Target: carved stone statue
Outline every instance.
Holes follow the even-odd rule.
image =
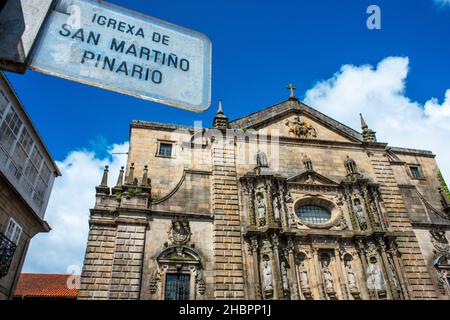
[[[258,169],[259,168],[268,168],[269,166],[267,155],[263,152],[259,150],[257,153],[256,160]]]
[[[257,193],[256,198],[257,205],[258,217],[260,225],[265,225],[266,223],[266,207],[264,198],[262,194],[261,193]]]
[[[306,171],[313,171],[313,164],[311,160],[308,156],[305,155],[303,161],[304,167]]]
[[[335,291],[334,286],[334,281],[333,276],[329,268],[330,261],[328,257],[324,257],[326,258],[322,259],[322,268],[325,287],[326,292],[333,292]]]
[[[273,202],[273,208],[274,218],[277,222],[280,218],[280,200],[279,202],[278,197],[274,197]]]
[[[364,214],[362,206],[360,201],[358,199],[354,201],[355,216],[362,231],[363,230],[367,230],[368,228],[368,226],[366,218]]]
[[[347,275],[348,282],[350,289],[357,289],[357,283],[355,274],[352,268],[352,260],[348,259],[346,261],[345,259],[345,264]]]
[[[264,259],[263,266],[263,270],[262,275],[263,273],[263,291],[266,293],[272,293],[273,291],[273,277],[272,268],[270,264],[270,259],[266,256]]]
[[[300,257],[298,261],[299,265],[298,270],[299,268],[299,275],[301,287],[304,291],[305,289],[309,290],[309,282],[308,273],[307,269],[305,265],[305,257]]]
[[[348,174],[358,174],[359,172],[358,168],[355,161],[352,159],[347,155],[347,157],[345,163],[344,163]]]
[[[289,291],[289,285],[287,269],[287,263],[283,260],[281,263],[281,269],[282,283],[284,293]]]
[[[369,290],[385,290],[385,283],[382,271],[375,257],[371,257],[370,260],[369,266],[367,268],[367,286]]]

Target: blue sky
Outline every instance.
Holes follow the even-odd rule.
[[[213,104],[208,112],[197,114],[52,77],[29,71],[24,75],[7,74],[50,150],[65,174],[56,185],[46,216],[54,230],[48,235],[39,235],[32,243],[24,271],[63,272],[69,264],[80,265],[84,253],[87,230],[88,209],[93,206],[94,187],[101,173],[100,167],[107,163],[116,167],[124,164],[125,158],[110,157],[110,151],[126,150],[130,123],[134,119],[192,125],[195,119],[210,125],[216,110],[217,99],[223,98],[225,113],[231,118],[240,117],[286,99],[289,93],[284,88],[291,82],[297,86],[297,96],[338,120],[358,130],[358,112],[365,112],[368,123],[378,132],[380,140],[400,146],[430,149],[443,156],[439,159],[446,177],[450,178],[450,158],[445,139],[450,133],[450,40],[450,3],[446,0],[400,0],[378,1],[352,0],[291,1],[239,0],[214,1],[198,0],[163,0],[141,1],[110,0],[110,2],[207,34],[213,42]],[[367,7],[374,3],[381,8],[382,30],[370,30],[366,27]],[[83,191],[72,208],[63,197],[78,190]],[[89,172],[90,177],[79,180],[82,171]],[[78,227],[67,229],[67,221],[73,223]],[[49,257],[41,257],[46,247]],[[342,93],[350,93],[349,97],[341,99]]]
[[[124,1],[114,0],[110,2],[208,34],[213,43],[213,107],[207,112],[200,115],[59,79],[29,71],[25,76],[8,74],[13,84],[55,158],[62,159],[73,149],[89,147],[89,141],[97,140],[109,143],[128,140],[128,124],[134,119],[190,124],[195,120],[203,120],[209,124],[213,116],[217,99],[222,97],[227,115],[232,118],[241,116],[285,99],[288,94],[284,88],[290,81],[298,86],[297,93],[300,97],[319,80],[328,78],[344,64],[375,64],[387,56],[408,56],[412,62],[407,84],[407,95],[413,100],[424,102],[431,97],[442,99],[446,89],[450,87],[450,44],[448,40],[450,29],[450,11],[439,7],[431,0],[365,1],[361,0],[283,1],[228,0],[224,1],[188,1],[180,0]],[[371,31],[366,28],[366,7],[376,2],[382,10],[382,30]],[[106,145],[98,142],[95,146],[101,149]]]

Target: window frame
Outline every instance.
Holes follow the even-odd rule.
[[[5,235],[10,241],[16,245],[19,243],[22,233],[23,230],[21,226],[16,221],[16,220],[11,217],[10,217],[9,221],[6,227],[5,234]],[[9,232],[11,226],[12,228],[12,230],[10,235],[8,235],[10,231]]]
[[[296,209],[296,213],[299,218],[302,222],[306,222],[307,224],[320,225],[324,225],[330,222],[332,218],[332,212],[326,208],[325,207],[314,204],[305,204],[298,206]],[[308,207],[314,209],[315,213],[327,213],[328,216],[326,220],[325,220],[318,216],[314,216],[311,214],[307,217],[302,216],[301,212],[302,208],[306,208]]]
[[[420,164],[409,164],[407,166],[408,170],[408,174],[412,180],[426,180],[425,176],[424,176],[422,168]],[[415,176],[413,173],[413,168],[416,169],[417,169],[418,176]]]
[[[171,141],[163,140],[161,140],[157,142],[156,154],[155,156],[157,157],[166,158],[168,159],[175,158],[175,146],[176,146],[175,142]],[[161,146],[164,145],[170,145],[171,147],[171,154],[169,155],[161,154]]]

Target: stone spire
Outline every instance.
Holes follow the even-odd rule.
[[[116,185],[113,189],[113,194],[119,193],[122,192],[123,183],[124,177],[124,167],[122,166],[120,170]]]
[[[143,187],[147,187],[149,185],[148,172],[148,167],[146,164],[144,167],[142,180],[141,185]]]
[[[126,185],[133,185],[134,183],[134,163],[131,163],[131,165],[129,169],[129,173],[126,179]]]
[[[285,88],[290,91],[290,95],[289,100],[296,101],[298,101],[298,99],[295,95],[294,90],[295,92],[296,88],[293,84],[290,84]]]
[[[218,110],[213,122],[214,129],[215,128],[222,129],[226,129],[228,126],[228,117],[224,115],[222,103],[222,101],[220,98],[219,101]]]
[[[99,193],[109,194],[108,179],[109,167],[110,166],[106,165],[103,173],[100,185],[97,187],[96,188],[96,192]]]
[[[124,166],[122,166],[120,170],[116,185],[116,188],[121,188],[123,186],[124,172]]]
[[[369,128],[362,114],[360,114],[361,125],[362,133],[363,138],[364,142],[377,142],[376,133],[376,132],[370,129]]]

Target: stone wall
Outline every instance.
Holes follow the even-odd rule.
[[[214,250],[215,298],[220,299],[244,299],[244,282],[240,219],[237,181],[236,177],[235,154],[235,146],[233,140],[225,140],[219,139],[212,146],[213,175],[212,176],[212,202],[214,217],[214,232],[213,236]]]

